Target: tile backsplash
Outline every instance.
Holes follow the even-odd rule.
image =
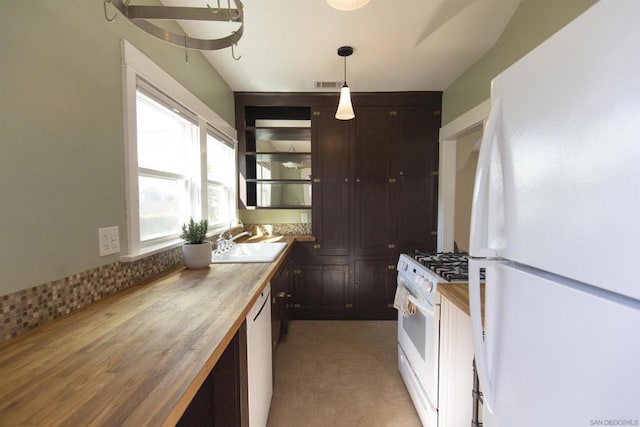
[[[0,297],[0,342],[8,340],[49,321],[63,316],[119,291],[138,284],[175,266],[182,263],[181,246],[131,263],[115,262],[63,278]]]
[[[275,223],[273,224],[245,224],[244,229],[250,232],[254,235],[308,235],[312,234],[312,227],[311,223]]]
[[[131,263],[115,262],[43,284],[0,297],[0,342],[6,341],[42,324],[71,313],[87,305],[127,288],[141,283],[182,263],[181,246]],[[290,224],[245,224],[244,229],[255,235],[300,235],[311,234],[311,223],[292,223]]]

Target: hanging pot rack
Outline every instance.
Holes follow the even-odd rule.
[[[207,4],[207,8],[130,5],[130,0],[104,0],[105,19],[111,23],[117,15],[111,18],[107,17],[107,2],[114,7],[127,19],[142,30],[155,37],[169,43],[186,49],[201,50],[217,50],[235,46],[243,34],[244,18],[242,0],[233,0],[236,8],[231,8],[230,0],[227,0],[227,8],[220,8],[220,0],[217,0],[217,7],[213,8]],[[228,36],[217,39],[199,39],[168,31],[148,21],[149,19],[162,20],[213,21],[241,23],[239,27]],[[235,52],[231,54],[235,57]]]

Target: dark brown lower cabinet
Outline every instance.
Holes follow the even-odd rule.
[[[243,427],[248,426],[248,414],[246,350],[246,326],[244,323],[233,338],[185,411],[176,426],[191,427],[209,426],[220,427]]]
[[[277,353],[277,347],[283,335],[286,335],[288,331],[289,311],[289,305],[292,297],[291,292],[291,270],[288,262],[285,262],[271,280],[271,304],[272,358],[272,377],[275,385],[275,368]]]
[[[349,264],[296,264],[293,268],[293,312],[296,319],[343,319],[351,317],[353,304],[349,300]]]
[[[393,307],[393,299],[395,294],[396,278],[395,262],[383,259],[375,260],[355,260],[354,263],[355,312],[355,316],[359,319],[396,319],[397,313]]]
[[[278,344],[282,335],[286,334],[288,329],[288,302],[291,298],[291,273],[288,263],[284,263],[283,265],[274,276],[271,281],[271,293],[272,311],[271,315],[272,325],[272,346],[274,351]]]

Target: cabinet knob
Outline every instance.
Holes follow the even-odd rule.
[[[359,183],[360,181],[359,177],[358,179],[357,177],[356,182]]]
[[[396,266],[394,265],[389,265],[387,266],[388,270],[395,270]]]
[[[354,306],[351,304],[345,304],[345,307],[347,308],[351,308]]]
[[[349,179],[347,178],[344,179],[345,182],[349,182]]]
[[[388,244],[388,248],[391,249],[395,248],[396,246],[397,245],[390,243],[392,244]]]
[[[396,179],[394,178],[389,178],[388,181],[390,183],[395,183],[396,181]]]
[[[320,183],[321,181],[321,179],[319,178],[315,178],[311,181],[313,181],[313,183]]]

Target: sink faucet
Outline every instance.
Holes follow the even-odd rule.
[[[235,244],[235,240],[243,236],[248,236],[252,235],[247,231],[243,231],[239,233],[234,236],[231,231],[233,226],[233,221],[229,224],[229,228],[224,230],[220,233],[216,242],[216,248],[215,253],[220,254],[224,253],[230,250]],[[239,226],[243,226],[242,222],[240,222]],[[226,234],[229,237],[225,237]]]
[[[247,231],[243,231],[231,237],[230,241],[234,241],[243,236],[251,236],[251,233]]]

